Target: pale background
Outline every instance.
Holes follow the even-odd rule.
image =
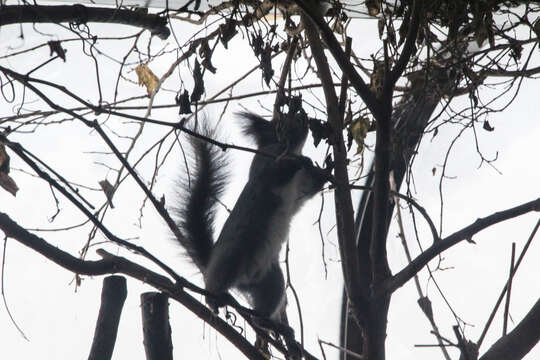
[[[0,306],[0,357],[5,358],[79,359],[87,357],[92,339],[99,302],[102,278],[85,278],[81,286],[75,290],[73,275],[13,240],[8,240],[3,288],[11,313],[30,341],[25,340],[8,319],[4,306]],[[517,99],[507,111],[488,116],[494,132],[478,131],[481,147],[488,158],[498,153],[496,165],[502,176],[485,164],[481,168],[471,132],[465,132],[453,149],[446,174],[455,178],[444,183],[444,234],[448,235],[478,218],[538,198],[540,191],[538,94],[540,83],[526,80]],[[509,265],[511,242],[516,241],[518,255],[538,217],[538,212],[497,225],[473,237],[477,245],[463,242],[443,254],[445,271],[436,272],[436,278],[456,313],[467,323],[466,336],[476,342],[506,280]],[[299,294],[303,313],[306,348],[321,358],[317,339],[338,344],[338,324],[342,287],[341,268],[338,261],[331,194],[326,192],[322,224],[328,273],[325,277],[320,236],[315,223],[321,203],[319,196],[311,201],[294,221],[290,237],[292,280]],[[19,142],[72,181],[98,187],[97,182],[107,177],[112,181],[116,175],[97,163],[117,164],[113,157],[95,153],[106,149],[98,137],[79,122],[36,128],[35,134],[12,134],[9,139]],[[147,203],[140,227],[138,223],[142,196],[130,180],[114,197],[115,209],[109,211],[105,224],[117,235],[125,238],[138,237],[136,242],[164,260],[188,279],[201,284],[200,276],[171,241],[166,227]],[[61,213],[52,225],[47,221],[56,211],[49,187],[44,182],[17,170],[26,167],[11,152],[13,177],[21,189],[15,198],[0,190],[0,209],[27,228],[50,229],[78,223],[85,219],[65,199],[60,199]],[[416,291],[411,281],[392,297],[387,340],[388,359],[442,359],[438,348],[416,348],[414,344],[435,344],[429,325],[416,303]],[[175,358],[228,359],[240,356],[218,334],[177,303],[171,303],[170,310]],[[438,196],[440,168],[450,141],[459,132],[459,127],[445,126],[432,142],[430,135],[423,140],[414,168],[416,197],[438,223],[440,200]],[[70,90],[95,103],[97,96],[92,60],[81,55],[80,42],[69,44],[67,62],[56,61],[32,75],[65,84]],[[140,321],[139,293],[153,289],[130,279],[114,359],[144,359]],[[513,282],[510,329],[528,312],[540,293],[538,256],[540,249],[538,243],[534,241]],[[219,74],[205,77],[206,93],[209,97],[257,63],[241,39],[235,39],[226,54],[219,45],[213,60]],[[42,36],[26,25],[24,40],[19,39],[19,26],[8,26],[0,28],[0,55],[43,43],[68,33],[54,26],[39,25]],[[443,335],[455,341],[451,328],[456,321],[423,270],[421,277],[423,287],[432,300],[439,327]],[[174,202],[174,180],[183,171],[180,154],[176,149],[160,174],[153,194],[165,194],[169,205]],[[83,247],[89,227],[73,232],[36,232],[40,236],[75,255]],[[376,21],[354,22],[353,34],[367,34],[353,44],[354,51],[366,57],[377,48]],[[224,200],[231,208],[247,174],[248,155],[231,152],[235,177],[232,188]],[[46,47],[16,60],[0,60],[1,64],[23,73],[48,59],[50,51]],[[406,263],[395,225],[390,230],[388,245],[392,271],[400,270]],[[232,113],[243,109],[235,104],[229,107],[222,123],[223,137],[236,144],[246,145],[239,135]],[[104,60],[100,69],[105,98],[111,99],[118,66],[114,62]],[[258,72],[234,89],[234,95],[265,89]],[[135,31],[129,27],[92,24],[90,29],[99,34],[130,34]],[[118,58],[127,50],[118,41],[97,44],[101,51]],[[481,350],[485,351],[501,334],[502,321],[500,311]],[[145,94],[144,88],[129,83],[120,88],[120,98]],[[151,69],[159,76],[168,69],[173,55],[150,63]],[[155,119],[178,121],[177,109],[151,112]],[[193,27],[184,24],[173,30],[183,44],[194,31]],[[324,145],[315,150],[310,142],[304,152],[320,163],[324,157]],[[147,145],[169,129],[147,126]],[[15,103],[0,102],[0,116],[10,115],[19,102],[19,97]],[[84,191],[85,196],[98,206],[104,201],[101,191]],[[162,91],[156,98],[157,103],[173,103],[175,92]],[[153,47],[172,49],[175,45],[172,37],[165,41],[153,39]],[[406,222],[408,241],[414,254],[418,253],[410,222]],[[208,119],[215,119],[222,111],[223,104],[205,109]],[[112,129],[132,129],[122,120],[112,119],[106,124]],[[423,247],[430,244],[430,235],[419,217]],[[242,100],[238,104],[254,111],[261,111],[255,100]],[[289,318],[297,324],[296,308],[289,293]],[[171,76],[164,89],[178,90],[178,76]],[[150,159],[138,171],[149,180]],[[97,258],[93,251],[101,246],[115,252],[116,248],[101,244],[90,249],[90,258]],[[267,106],[272,104],[273,95],[256,99]],[[41,102],[26,102],[25,109],[38,109]],[[525,359],[540,359],[538,346]],[[337,358],[336,350],[325,348],[328,358]],[[58,96],[56,101],[66,106],[74,103]],[[468,106],[468,98],[456,100],[463,106]],[[183,75],[187,84],[191,81],[187,71]],[[458,357],[456,350],[450,350],[454,359]],[[137,80],[132,70],[126,75]],[[117,254],[130,256],[123,249]]]

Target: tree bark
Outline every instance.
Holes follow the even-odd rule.
[[[509,333],[501,338],[491,346],[491,347],[479,360],[493,360],[522,359],[540,340],[540,299],[535,304],[518,325]]]
[[[391,163],[391,169],[396,185],[396,189],[399,189],[404,179],[411,159],[415,152],[430,118],[444,94],[450,93],[456,82],[456,78],[450,79],[444,75],[444,69],[433,66],[424,70],[424,76],[418,76],[421,80],[412,83],[410,88],[401,101],[395,105],[392,115],[393,137],[393,155]],[[370,279],[370,240],[373,230],[373,208],[374,204],[373,191],[364,191],[360,200],[355,221],[355,235],[357,247],[357,253],[360,272],[359,278]],[[354,352],[362,353],[364,343],[362,330],[352,321],[350,312],[345,311],[348,302],[344,301],[342,309],[341,336],[342,346]],[[389,227],[394,205],[390,204],[387,209],[388,213],[386,227],[386,235]],[[373,188],[375,178],[372,170],[368,175],[365,185]],[[353,359],[342,351],[341,359]]]
[[[141,294],[142,319],[143,331],[143,341],[147,360],[173,360],[172,351],[171,328],[169,323],[168,302],[168,298],[165,294],[157,292],[149,292]]]
[[[112,23],[128,25],[142,28],[163,39],[167,39],[171,32],[167,26],[167,18],[154,14],[149,14],[142,11],[137,11],[124,9],[96,7],[89,7],[79,4],[74,5],[57,5],[53,6],[35,5],[8,5],[0,6],[0,26],[9,24],[32,23],[52,23],[73,22],[79,24],[83,24],[89,22]]]
[[[103,284],[101,298],[101,302],[92,345],[88,359],[91,360],[106,360],[111,359],[115,345],[120,318],[124,303],[127,296],[126,278],[122,276],[108,276],[103,280]]]

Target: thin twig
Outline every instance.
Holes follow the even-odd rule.
[[[503,211],[497,212],[484,218],[477,219],[475,222],[461,229],[441,240],[435,243],[414,259],[410,264],[386,281],[379,290],[379,292],[386,293],[391,293],[402,286],[430,261],[449,248],[464,240],[470,240],[477,233],[497,223],[511,219],[533,211],[540,211],[540,198],[534,200]],[[524,255],[524,253],[532,240],[532,235],[516,264],[515,272]],[[540,219],[533,232],[533,236],[540,225]],[[504,291],[507,290],[505,285]]]
[[[421,288],[418,274],[414,274],[414,280],[419,297],[418,303],[431,325],[433,330],[432,332],[435,336],[445,359],[450,360],[450,357],[439,334],[439,330],[434,318],[430,302],[426,304],[429,299],[425,297]],[[398,224],[400,231],[399,236],[400,236],[402,245],[407,258],[408,263],[411,263],[412,259],[405,235],[405,233],[399,200],[399,196],[394,195],[395,206],[397,215]],[[396,193],[396,184],[392,174],[391,181],[391,191]],[[424,308],[429,306],[429,310]]]
[[[497,301],[487,321],[483,331],[477,343],[479,349],[481,346],[494,317],[497,311],[500,304],[501,303],[508,288],[509,282],[507,281],[501,292]],[[521,252],[519,257],[515,265],[511,276],[509,280],[513,278],[530,245],[540,226],[540,217],[532,231],[530,236]]]
[[[508,323],[509,309],[511,294],[512,282],[514,269],[515,255],[516,245],[514,241],[512,244],[510,265],[509,276],[507,283],[508,283],[508,287],[506,299],[505,306],[503,321],[503,335],[504,337],[507,333],[507,327]]]

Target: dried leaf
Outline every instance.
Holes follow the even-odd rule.
[[[370,78],[370,88],[377,98],[381,97],[383,91],[384,75],[384,62],[382,61],[374,60],[374,68]]]
[[[203,59],[202,63],[201,63],[204,68],[208,70],[212,73],[215,74],[217,70],[213,65],[210,58],[206,58],[204,59]]]
[[[438,128],[437,126],[434,130],[433,135],[431,140],[433,140],[438,134]]]
[[[379,14],[380,12],[381,4],[381,0],[366,0],[365,3],[366,7],[367,7],[369,15],[371,16],[375,16]]]
[[[378,29],[379,39],[382,39],[384,32],[385,24],[385,20],[382,16],[381,18],[379,18],[377,23],[378,25]]]
[[[432,322],[434,321],[432,306],[431,302],[428,297],[423,296],[425,297],[420,297],[417,302],[423,312],[428,319]]]
[[[491,126],[487,120],[485,120],[483,124],[483,129],[489,132],[491,132],[495,130],[495,128]]]
[[[190,105],[189,93],[186,89],[181,95],[177,95],[175,99],[176,100],[176,104],[179,105],[179,114],[191,114],[192,112],[190,108],[191,103]]]
[[[50,56],[54,55],[52,54],[57,54],[65,63],[66,59],[66,50],[62,48],[61,43],[60,41],[49,41],[48,43],[50,50]]]
[[[321,140],[329,140],[332,132],[330,127],[328,123],[314,118],[309,118],[309,128],[311,132],[314,141],[314,145],[317,147]]]
[[[511,55],[515,62],[518,63],[521,58],[523,49],[523,46],[516,41],[514,40],[510,40],[509,43],[510,43]]]
[[[206,40],[201,43],[201,45],[199,49],[199,54],[203,60],[201,64],[205,68],[214,74],[215,74],[217,70],[213,65],[211,61],[212,55],[213,54],[211,49],[208,44],[208,40]]]
[[[344,34],[345,30],[343,24],[340,20],[341,19],[336,18],[331,27],[332,31],[338,34]]]
[[[236,23],[235,21],[231,19],[227,19],[227,21],[223,24],[219,26],[220,32],[221,37],[220,38],[222,43],[226,50],[228,47],[228,43],[237,33],[236,27]]]
[[[3,144],[0,144],[0,187],[12,194],[14,197],[19,189],[14,180],[8,175],[10,170],[10,159]]]
[[[99,185],[100,185],[104,193],[111,208],[114,208],[112,201],[113,196],[115,191],[114,187],[109,183],[107,179],[104,180],[100,181],[99,180]]]
[[[7,173],[1,172],[0,173],[0,187],[1,187],[5,190],[10,193],[14,196],[16,196],[16,194],[19,189],[15,182]]]
[[[260,32],[256,35],[252,35],[252,40],[251,45],[253,50],[256,57],[259,57],[263,52],[264,41]]]
[[[263,72],[263,78],[266,84],[269,85],[271,79],[274,74],[274,70],[272,68],[272,62],[271,64],[272,56],[272,48],[268,42],[265,47],[261,56],[261,65]]]
[[[195,103],[199,101],[204,93],[205,91],[203,75],[201,70],[201,66],[196,58],[193,74],[194,80],[194,86],[191,97],[191,102]]]
[[[0,172],[2,172],[7,174],[10,170],[9,166],[10,162],[10,159],[5,149],[5,145],[1,144],[0,145]]]
[[[138,77],[138,84],[146,87],[149,96],[154,92],[157,87],[159,80],[155,74],[150,70],[148,66],[144,64],[141,64],[136,67],[135,71]]]
[[[358,147],[357,154],[362,153],[364,146],[364,141],[368,132],[370,128],[370,122],[368,117],[360,117],[353,122],[349,127],[350,133],[351,131],[352,136]]]

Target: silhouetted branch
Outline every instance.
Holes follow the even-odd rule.
[[[503,336],[507,335],[508,323],[511,294],[512,284],[514,273],[515,259],[516,245],[514,241],[511,248],[511,257],[510,264],[509,277],[507,283],[507,288],[505,306],[503,318]]]
[[[8,237],[12,238],[36,251],[58,265],[77,274],[92,275],[99,275],[121,273],[141,281],[163,292],[180,303],[219,332],[250,359],[266,360],[264,356],[255,348],[251,345],[247,339],[196,299],[166,277],[121,257],[115,256],[101,249],[96,252],[104,259],[97,261],[82,260],[50,244],[43,239],[29,232],[10,219],[8,215],[0,212],[0,228]]]
[[[127,296],[127,289],[125,277],[119,276],[110,276],[103,279],[103,284],[101,298],[101,304],[95,330],[93,341],[88,360],[106,360],[111,359],[115,345],[120,318],[124,303]]]
[[[151,286],[177,301],[220,333],[234,346],[238,348],[249,359],[265,360],[266,359],[259,350],[249,343],[247,339],[232,326],[218,316],[211,310],[185,291],[184,287],[206,296],[213,296],[213,295],[180,277],[175,284],[168,278],[131,261],[125,258],[113,255],[102,249],[96,251],[103,259],[96,261],[82,260],[50,244],[43,239],[31,233],[16,223],[7,215],[0,211],[0,228],[8,238],[12,238],[36,251],[58,265],[77,274],[90,275],[99,275],[120,273],[131,277]],[[239,305],[232,297],[227,304],[235,308],[253,328],[252,311]],[[260,334],[279,351],[285,354],[287,350],[276,341],[269,337],[264,331]],[[293,339],[291,339],[302,351],[305,357],[311,359],[316,359]],[[254,327],[255,332],[259,329]]]
[[[396,64],[391,72],[391,79],[388,79],[393,87],[399,79],[403,73],[411,58],[416,48],[416,42],[418,30],[420,22],[420,15],[423,9],[423,0],[414,0],[412,6],[412,12],[411,21],[408,27],[408,31],[403,49],[401,54]]]
[[[52,178],[48,173],[44,171],[29,157],[27,152],[20,144],[9,141],[2,135],[0,135],[0,141],[7,146],[23,160],[28,165],[35,171],[38,176],[49,183],[52,187],[56,189],[64,196],[84,214],[104,235],[110,241],[137,253],[145,257],[153,262],[164,270],[173,278],[178,281],[181,279],[176,272],[152,254],[145,249],[120,238],[109,231],[107,227],[91,212],[68,191]]]
[[[498,212],[484,218],[480,218],[470,225],[439,241],[435,243],[412,261],[412,262],[399,272],[385,282],[379,290],[379,295],[391,293],[403,285],[409,280],[430,261],[447,249],[464,240],[472,240],[473,235],[495,224],[524,214],[533,211],[540,211],[540,198],[510,209]]]
[[[368,295],[358,285],[357,277],[358,271],[358,260],[356,256],[354,238],[354,214],[352,203],[347,170],[347,156],[343,136],[343,118],[339,111],[339,104],[329,67],[316,26],[310,18],[303,14],[302,19],[305,25],[305,31],[311,47],[312,53],[316,63],[318,75],[323,85],[329,123],[333,131],[332,143],[335,165],[335,193],[336,217],[339,247],[342,263],[342,267],[345,280],[345,285],[349,296],[356,305],[365,300]]]
[[[141,305],[144,345],[147,360],[173,360],[172,351],[171,330],[169,322],[168,301],[168,297],[162,293],[154,292],[147,292],[140,295]]]
[[[167,39],[170,34],[170,30],[167,26],[167,18],[154,14],[150,14],[140,11],[114,8],[92,7],[86,6],[79,4],[73,5],[57,5],[53,6],[35,5],[4,5],[0,7],[0,26],[9,24],[28,23],[52,23],[73,22],[79,24],[90,22],[123,24],[143,28],[162,39]]]
[[[491,347],[488,351],[481,356],[479,360],[496,360],[521,359],[537,344],[540,339],[540,299],[535,304],[518,325],[508,334],[502,337],[496,342]]]
[[[424,207],[423,207],[417,202],[412,198],[408,196],[393,190],[391,190],[390,193],[393,196],[402,199],[406,201],[419,212],[426,221],[429,227],[433,237],[433,241],[435,242],[439,240],[439,237],[435,225],[433,221],[427,212]],[[350,188],[352,189],[356,189],[373,192],[373,188],[369,186],[357,185],[351,185]]]
[[[310,6],[309,1],[303,0],[295,0],[295,2],[302,10],[317,26],[326,45],[339,66],[343,72],[347,73],[349,80],[357,92],[375,117],[378,117],[380,108],[378,101],[365,82],[361,77],[345,54],[339,43],[334,35],[333,31],[329,27],[324,20],[318,13],[315,6]]]
[[[479,348],[481,346],[489,329],[497,311],[508,289],[509,289],[510,281],[515,275],[523,259],[529,248],[532,241],[535,237],[537,232],[540,227],[540,218],[534,227],[517,260],[514,265],[511,273],[508,280],[505,284],[490,314],[482,332],[477,342]]]

